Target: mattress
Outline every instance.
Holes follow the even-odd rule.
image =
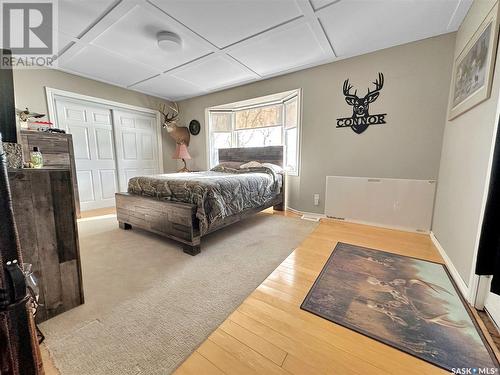
[[[267,168],[256,168],[255,170],[233,171],[211,171],[188,173],[180,173],[133,177],[128,182],[128,193],[160,199],[193,204],[197,206],[197,217],[200,222],[200,230],[202,235],[209,231],[212,226],[225,218],[251,208],[262,206],[278,195],[281,189],[282,176]]]

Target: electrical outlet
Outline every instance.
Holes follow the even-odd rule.
[[[319,203],[320,195],[318,194],[314,194],[313,197],[314,201],[314,205],[317,205],[315,206],[319,205]]]

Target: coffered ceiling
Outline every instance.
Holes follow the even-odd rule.
[[[85,0],[59,0],[59,69],[64,71],[171,100],[179,100],[349,57],[450,32],[456,31],[473,0]],[[156,35],[161,31],[172,31],[182,38],[182,49],[175,51],[166,51],[158,47]]]

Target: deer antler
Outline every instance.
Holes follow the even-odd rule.
[[[377,78],[375,82],[372,83],[375,85],[375,90],[371,91],[368,87],[368,91],[367,95],[372,94],[381,90],[383,86],[384,82],[384,77],[382,73],[378,73],[378,80]]]
[[[174,122],[177,117],[178,117],[179,113],[178,107],[177,103],[174,102],[173,105],[175,106],[168,106],[173,112],[171,113],[170,111],[166,112],[165,111],[166,104],[165,106],[165,103],[160,111],[165,117],[165,123],[170,123]]]
[[[357,95],[357,91],[356,89],[354,95],[353,96],[350,92],[350,91],[353,87],[353,86],[349,84],[349,80],[348,79],[344,81],[343,90],[343,94],[347,97],[352,97]]]

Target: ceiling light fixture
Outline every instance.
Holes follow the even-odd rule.
[[[180,50],[182,47],[182,41],[181,37],[177,34],[169,31],[162,31],[157,34],[158,46],[163,50],[167,52],[172,52]]]

